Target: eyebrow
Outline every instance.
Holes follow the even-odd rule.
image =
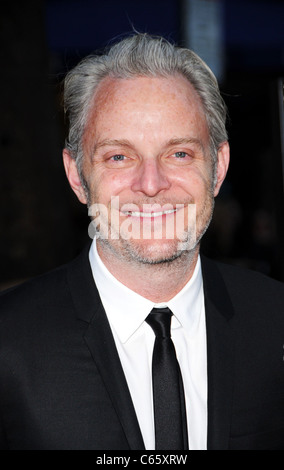
[[[182,138],[175,138],[171,139],[167,142],[166,146],[170,146],[181,145],[192,144],[198,146],[204,153],[204,147],[203,143],[199,139],[191,137],[186,137]]]
[[[93,154],[95,154],[100,147],[111,146],[118,146],[123,147],[132,148],[135,146],[129,140],[125,139],[104,139],[104,140],[97,142],[94,146],[93,150]],[[177,145],[180,145],[193,144],[197,146],[204,152],[204,146],[200,140],[196,138],[190,137],[185,137],[181,138],[173,138],[166,142],[164,146],[165,148]]]
[[[94,155],[99,148],[106,146],[118,146],[132,148],[133,146],[130,141],[129,141],[125,139],[105,139],[94,144],[93,153]]]

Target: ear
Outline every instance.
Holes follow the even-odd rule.
[[[230,157],[230,149],[229,144],[227,141],[223,143],[222,144],[218,151],[217,160],[217,174],[216,183],[214,191],[215,198],[218,194],[220,190],[222,184],[226,176],[228,170]]]
[[[71,157],[70,153],[67,149],[63,149],[63,161],[65,169],[66,174],[70,185],[74,192],[77,196],[79,200],[82,204],[87,204],[87,200],[84,189],[81,182],[75,160]]]

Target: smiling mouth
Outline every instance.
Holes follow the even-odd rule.
[[[139,218],[154,218],[164,216],[178,212],[177,211],[177,209],[173,209],[169,210],[153,212],[133,211],[123,211],[122,214],[126,216],[134,217]]]

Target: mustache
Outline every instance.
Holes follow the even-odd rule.
[[[120,202],[122,201],[120,201],[118,205],[119,209],[129,208],[133,207],[134,208],[141,208],[144,206],[151,207],[155,208],[155,207],[159,208],[168,207],[174,207],[178,206],[183,205],[185,206],[190,204],[194,204],[194,199],[192,198],[186,198],[173,200],[173,199],[169,200],[168,198],[158,199],[142,198],[142,199],[127,201]]]

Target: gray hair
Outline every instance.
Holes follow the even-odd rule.
[[[103,79],[107,77],[122,79],[130,79],[138,76],[165,77],[181,74],[192,84],[201,100],[207,121],[210,139],[210,150],[213,162],[216,162],[218,149],[222,143],[228,140],[226,129],[226,119],[227,113],[226,106],[221,96],[216,78],[212,72],[202,59],[191,50],[175,46],[162,37],[154,37],[148,34],[142,34],[138,33],[126,38],[115,44],[103,55],[92,55],[85,58],[72,70],[68,73],[65,79],[64,100],[65,112],[69,119],[69,133],[66,142],[66,147],[76,161],[80,176],[83,177],[82,172],[83,147],[82,143],[84,131],[88,120],[89,112],[96,89]]]

